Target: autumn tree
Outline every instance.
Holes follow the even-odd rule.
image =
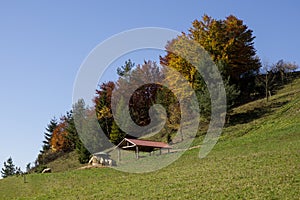
[[[184,35],[179,36],[168,43],[166,47],[168,53],[165,57],[161,57],[161,64],[163,65],[166,72],[163,74],[167,74],[167,78],[169,83],[173,88],[177,88],[177,95],[179,95],[185,99],[194,99],[194,95],[196,94],[196,97],[199,103],[199,108],[202,116],[206,118],[210,116],[210,105],[211,101],[209,92],[207,84],[212,88],[219,88],[219,85],[222,81],[213,61],[211,59],[209,54],[197,43],[189,38],[187,35],[183,34]],[[194,104],[186,106],[185,110],[189,110],[191,113],[198,107]],[[184,90],[182,87],[187,80],[188,84]],[[175,73],[174,70],[178,72],[180,73]],[[170,70],[169,68],[174,69]],[[184,81],[182,77],[185,79]]]
[[[205,50],[209,52],[215,64],[220,62],[224,63],[226,67],[222,69],[226,76],[230,76],[231,79],[236,83],[247,73],[253,71],[257,71],[260,67],[260,61],[256,54],[256,51],[254,47],[254,42],[255,36],[253,36],[253,31],[246,26],[243,21],[232,15],[228,16],[225,20],[216,20],[204,14],[201,21],[196,20],[192,23],[192,27],[189,31],[189,37],[194,40],[198,42]]]
[[[60,122],[58,124],[56,128],[54,129],[53,134],[51,140],[51,148],[53,152],[64,151],[68,150],[70,143],[67,137],[68,133],[66,130],[67,124],[63,117]]]
[[[150,107],[154,104],[155,100],[155,96],[156,92],[159,87],[157,83],[161,82],[161,75],[159,67],[154,62],[150,61],[145,61],[144,64],[138,65],[133,69],[129,72],[131,73],[126,76],[120,76],[116,84],[114,95],[112,102],[113,107],[116,111],[115,116],[115,120],[121,122],[121,129],[129,134],[136,137],[141,136],[138,129],[137,131],[134,127],[139,126],[141,127],[149,125],[150,121],[149,111]],[[121,106],[123,109],[117,108]]]
[[[142,64],[136,66],[130,59],[125,64],[117,69],[117,71],[119,78],[116,83],[110,82],[101,84],[99,89],[96,92],[96,96],[94,100],[95,107],[97,118],[103,130],[109,139],[115,144],[125,137],[126,130],[132,130],[127,132],[134,135],[134,125],[145,126],[149,124],[151,119],[150,120],[149,110],[155,103],[157,99],[157,92],[162,86],[158,84],[162,81],[163,77],[161,70],[155,62],[150,61],[146,61]],[[116,107],[116,111],[115,116],[113,116],[112,109],[112,101]],[[121,123],[122,127],[120,128],[116,122],[116,120]],[[125,115],[128,109],[130,116]],[[112,99],[112,94],[114,90],[114,99]],[[124,102],[126,98],[128,102]],[[122,129],[126,126],[125,130]]]
[[[137,65],[137,67],[131,72],[130,79],[127,83],[121,86],[120,87],[120,83],[118,89],[126,92],[127,90],[131,91],[130,87],[131,88],[136,88],[132,94],[123,94],[126,95],[132,95],[129,99],[129,110],[132,117],[136,124],[141,125],[139,126],[144,126],[150,123],[149,108],[155,103],[157,90],[160,87],[159,82],[161,82],[163,77],[158,65],[154,62],[150,61],[146,61],[141,65]]]
[[[78,134],[76,130],[74,121],[73,116],[73,110],[66,112],[66,115],[63,115],[55,128],[54,128],[50,143],[52,152],[57,152],[61,151],[68,152],[74,150],[79,139]]]
[[[160,59],[161,63],[178,71],[188,80],[192,87],[198,94],[199,101],[203,101],[207,102],[207,95],[205,93],[206,87],[202,78],[203,74],[199,74],[194,66],[187,60],[179,54],[172,52],[175,45],[180,45],[181,41],[191,40],[202,46],[209,54],[211,58],[219,69],[224,80],[230,80],[229,85],[233,84],[247,97],[250,93],[252,88],[254,88],[254,76],[260,67],[260,61],[256,54],[254,43],[255,36],[253,36],[253,31],[246,26],[243,21],[232,15],[223,20],[217,20],[204,14],[201,21],[195,19],[188,33],[184,33],[176,38],[168,42],[166,46],[167,55]],[[195,45],[191,42],[191,45],[182,49],[182,53],[194,48]],[[194,55],[191,59],[194,57],[203,57],[203,55]],[[212,66],[208,65],[205,67],[208,68]]]
[[[115,87],[115,83],[111,81],[110,81],[106,83],[103,83],[99,86],[100,88],[96,90],[96,95],[94,99],[93,100],[95,107],[96,115],[100,125],[107,137],[109,137],[113,120],[112,116],[111,107],[111,101],[112,91],[113,91]]]
[[[180,113],[177,112],[179,107],[178,101],[172,92],[162,84],[166,81],[161,66],[158,66],[154,61],[144,61],[144,63],[135,66],[126,77],[122,76],[117,81],[114,93],[114,97],[112,100],[112,104],[116,110],[114,114],[114,120],[116,120],[121,129],[128,134],[127,136],[136,137],[149,136],[159,132],[160,135],[154,138],[160,139],[165,138],[166,140],[170,139],[170,132],[173,132],[178,129],[178,119],[180,119]],[[114,139],[119,134],[120,138],[122,138],[123,133],[119,131],[118,127],[116,127],[115,131],[111,131]],[[166,113],[167,120],[165,126],[163,125]],[[128,110],[129,115],[125,114]],[[157,104],[162,105],[159,108]],[[147,130],[142,128],[147,127]],[[138,126],[138,128],[134,127]]]

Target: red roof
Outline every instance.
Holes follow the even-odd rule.
[[[127,140],[129,142],[138,146],[145,146],[149,147],[162,148],[173,148],[167,144],[163,142],[148,141],[146,140],[133,139],[129,139],[125,138],[125,140]]]

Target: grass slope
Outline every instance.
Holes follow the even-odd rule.
[[[179,159],[169,166],[158,171],[144,174],[131,174],[118,171],[109,168],[78,170],[48,174],[33,174],[27,176],[27,183],[23,183],[23,177],[12,177],[0,180],[0,199],[118,199],[222,199],[300,199],[300,193],[300,90],[300,78],[278,92],[268,103],[262,100],[252,102],[235,109],[232,113],[233,117],[231,126],[226,127],[221,138],[215,147],[205,159],[198,159],[199,148],[193,149],[188,151]],[[194,141],[194,145],[200,145],[203,138],[199,138]]]
[[[63,172],[73,170],[81,167],[86,165],[84,165],[80,164],[78,160],[78,155],[75,150],[74,152],[67,153],[61,157],[60,157],[52,162],[48,163],[46,166],[52,169],[52,172]]]

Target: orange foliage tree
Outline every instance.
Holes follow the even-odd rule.
[[[68,150],[71,144],[71,142],[67,137],[69,133],[68,134],[67,127],[67,123],[64,118],[61,121],[54,130],[53,133],[51,140],[51,148],[53,152],[63,151],[67,151]]]

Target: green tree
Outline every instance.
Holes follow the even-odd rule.
[[[18,177],[18,175],[22,175],[23,173],[20,167],[16,167],[15,169],[16,171],[15,173]]]
[[[81,164],[86,163],[88,162],[91,155],[89,151],[86,149],[79,136],[76,128],[73,114],[73,110],[72,109],[69,113],[68,111],[65,117],[65,121],[67,122],[66,130],[68,133],[66,137],[67,137],[70,142],[70,147],[69,145],[70,150],[74,150],[75,149],[78,155],[78,159]]]
[[[115,121],[114,120],[111,128],[110,141],[116,145],[121,142],[124,138],[126,134],[119,128]]]
[[[84,145],[80,139],[79,141],[76,145],[76,151],[78,154],[78,159],[81,164],[87,163],[89,161],[91,154]]]
[[[32,169],[31,164],[32,163],[28,163],[26,166],[26,172],[29,173],[30,173],[31,169]]]
[[[50,149],[51,145],[50,142],[51,144],[51,140],[53,133],[54,129],[57,127],[58,123],[56,118],[54,118],[56,117],[52,118],[50,122],[47,126],[46,128],[46,132],[44,132],[44,136],[45,140],[43,142],[42,151],[41,149],[40,153],[42,153],[42,154],[46,152]]]
[[[2,177],[5,178],[9,176],[12,176],[16,174],[16,171],[17,169],[13,163],[13,161],[11,157],[10,156],[6,162],[4,162],[4,166],[1,171]]]
[[[122,66],[117,68],[117,74],[121,77],[125,78],[129,76],[132,69],[134,68],[135,64],[136,63],[133,63],[130,59],[127,61],[125,61],[125,65]]]
[[[87,109],[85,105],[83,98],[73,105],[72,119],[68,130],[68,131],[73,132],[74,132],[74,138],[76,151],[79,157],[78,158],[79,162],[83,164],[88,162],[91,155],[89,151],[85,146],[85,144],[88,144],[82,141],[84,136],[83,133],[86,120]],[[83,135],[79,136],[79,131]],[[76,123],[76,129],[75,126],[75,121]]]
[[[116,145],[123,140],[126,135],[126,133],[125,133],[120,129],[115,120],[117,119],[122,125],[124,128],[124,126],[128,126],[128,120],[131,120],[126,117],[125,116],[124,112],[126,108],[125,103],[123,97],[121,97],[117,104],[116,110],[116,114],[115,119],[112,124],[110,136],[110,140],[112,143]]]
[[[76,149],[76,146],[79,141],[79,138],[78,133],[76,129],[73,114],[73,110],[68,111],[70,112],[65,113],[67,114],[63,117],[63,119],[66,123],[66,128],[65,128],[68,133],[66,136],[69,142],[69,147],[68,147],[70,151]]]
[[[104,150],[111,147],[112,146],[105,134],[99,126],[99,122],[97,119],[95,110],[85,106],[85,102],[81,99],[74,105],[73,106],[74,119],[76,124],[76,130],[78,131],[79,137],[82,143],[78,146],[78,150],[80,151],[82,150],[84,154],[88,152],[92,153],[96,153]]]

